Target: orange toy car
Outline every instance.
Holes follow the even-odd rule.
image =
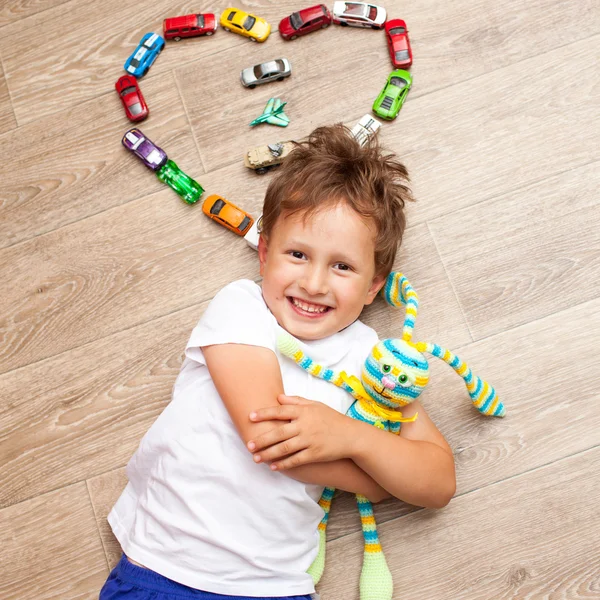
[[[254,223],[254,219],[248,214],[231,203],[219,195],[213,194],[206,198],[203,204],[202,210],[208,217],[239,235],[244,236]]]

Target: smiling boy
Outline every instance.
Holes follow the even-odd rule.
[[[249,280],[234,281],[216,295],[192,333],[171,402],[143,439],[127,468],[129,483],[108,518],[125,554],[110,576],[100,596],[101,600],[128,598],[164,600],[173,596],[210,600],[226,597],[306,599],[315,588],[308,570],[320,547],[317,526],[324,513],[317,503],[325,485],[360,494],[375,502],[393,496],[420,506],[443,507],[455,492],[453,452],[417,400],[402,412],[406,418],[419,411],[416,422],[403,424],[399,437],[344,416],[353,400],[348,393],[306,373],[277,352],[277,335],[283,330],[295,336],[303,350],[326,368],[356,374],[379,336],[359,320],[362,309],[373,301],[389,273],[405,227],[404,204],[410,198],[405,167],[373,143],[362,149],[343,126],[319,128],[292,152],[266,192],[259,252],[262,287]]]

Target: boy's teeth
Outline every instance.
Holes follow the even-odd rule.
[[[308,304],[301,301],[293,297],[292,299],[293,304],[298,307],[305,311],[310,312],[317,313],[321,313],[326,311],[328,307],[324,306],[320,306]]]

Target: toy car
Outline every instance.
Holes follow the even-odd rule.
[[[258,250],[259,240],[260,234],[262,226],[262,215],[257,219],[256,219],[252,226],[244,236],[244,238],[248,245],[255,250]]]
[[[264,42],[270,34],[271,27],[265,20],[261,18],[236,8],[228,8],[221,14],[220,21],[221,26],[227,31],[232,31],[249,38],[251,41]]]
[[[150,140],[137,128],[133,128],[127,132],[122,139],[122,143],[126,148],[134,153],[149,168],[155,171],[164,165],[168,159],[167,154]]]
[[[393,19],[385,23],[385,29],[389,50],[391,60],[394,68],[401,69],[409,68],[412,64],[412,53],[406,25],[405,21],[401,19]]]
[[[389,75],[385,86],[375,101],[372,108],[373,112],[380,117],[387,120],[393,120],[398,114],[404,102],[412,84],[412,78],[409,72],[399,69],[394,71]]]
[[[134,53],[126,60],[124,67],[126,72],[138,78],[143,77],[156,59],[164,47],[165,43],[164,39],[160,35],[153,33],[146,33],[142,38]]]
[[[254,219],[249,215],[219,195],[213,194],[206,198],[203,204],[203,212],[210,218],[228,229],[243,237],[253,225]]]
[[[210,13],[204,14],[193,14],[164,19],[163,24],[163,33],[165,40],[170,40],[179,41],[183,38],[193,37],[205,35],[212,36],[218,26],[214,14]]]
[[[320,4],[295,12],[281,20],[279,24],[279,34],[286,40],[293,40],[300,36],[304,35],[317,30],[327,28],[332,22],[331,14],[325,5]]]
[[[118,79],[115,84],[115,88],[121,100],[128,119],[133,122],[138,122],[144,120],[149,114],[148,108],[137,82],[136,78],[130,75],[124,75]]]
[[[289,62],[286,58],[280,58],[263,63],[247,68],[242,71],[240,76],[241,82],[244,86],[252,89],[259,85],[273,81],[281,81],[285,78],[291,76],[291,66]]]
[[[333,5],[332,16],[333,23],[345,26],[364,27],[376,29],[382,29],[387,17],[385,9],[376,5],[359,2],[353,2],[335,1]]]
[[[192,204],[198,201],[204,191],[201,185],[181,170],[174,161],[168,160],[156,173],[159,180],[168,185],[188,204]]]
[[[352,136],[356,139],[361,146],[363,146],[368,142],[369,138],[376,135],[381,126],[380,122],[370,115],[366,113],[351,130]]]
[[[294,148],[294,143],[290,141],[255,147],[247,152],[244,158],[244,163],[246,167],[252,169],[258,174],[264,174],[270,169],[279,166]]]

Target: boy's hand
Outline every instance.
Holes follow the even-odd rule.
[[[280,406],[263,408],[249,415],[251,421],[279,420],[284,421],[281,426],[261,435],[247,444],[249,450],[254,453],[254,461],[259,462],[278,461],[271,464],[271,470],[279,470],[296,467],[308,463],[333,461],[350,456],[354,437],[353,433],[355,421],[322,403],[308,400],[303,398],[280,395],[278,399]]]

